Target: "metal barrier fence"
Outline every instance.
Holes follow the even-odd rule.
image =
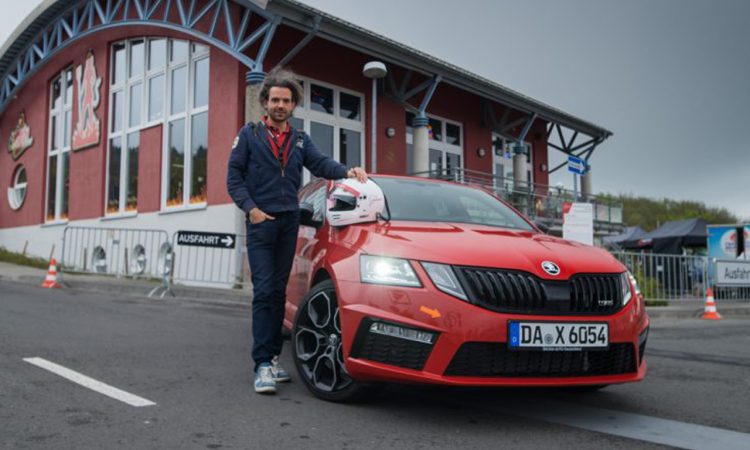
[[[660,300],[683,299],[704,299],[708,278],[708,261],[707,257],[694,256],[670,255],[647,253],[621,252],[614,252],[613,255],[627,267],[637,280],[640,289],[646,299]]]
[[[231,239],[231,245],[225,245],[221,247],[213,247],[180,243],[180,235],[187,232],[174,232],[172,238],[172,247],[174,254],[174,264],[171,279],[178,282],[187,282],[197,284],[215,284],[231,286],[241,284],[242,264],[242,257],[245,240],[245,236],[226,233],[224,242],[228,243]]]
[[[85,272],[106,275],[161,278],[169,270],[171,250],[168,233],[164,230],[150,229],[136,229],[68,226],[64,229],[61,256],[62,272]]]
[[[250,284],[246,262],[245,246],[246,236],[240,235],[194,231],[180,231],[173,233],[171,240],[166,231],[155,229],[135,229],[68,226],[64,229],[61,258],[62,272],[85,272],[106,275],[162,279],[162,284],[149,293],[149,297],[159,293],[162,298],[168,293],[173,295],[171,287],[174,282],[196,285],[231,287],[239,287]],[[714,286],[709,275],[714,272],[707,257],[617,251],[612,254],[626,266],[635,277],[645,298],[651,300],[684,300],[705,298],[706,288],[712,286],[716,300],[750,300],[750,286]]]
[[[250,284],[248,275],[245,270],[246,255],[244,250],[246,236],[229,233],[219,233],[196,231],[178,231],[172,234],[171,245],[171,267],[168,273],[163,277],[161,285],[155,288],[149,293],[149,297],[157,295],[161,298],[168,294],[173,295],[172,286],[175,282],[197,286],[237,288]]]
[[[750,286],[716,286],[709,275],[711,262],[706,256],[689,256],[626,252],[612,252],[615,257],[627,266],[638,282],[641,291],[646,299],[659,300],[704,299],[707,287],[711,286],[716,300],[750,300]]]

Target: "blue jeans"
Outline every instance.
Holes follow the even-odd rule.
[[[299,226],[299,211],[278,213],[270,213],[276,220],[267,220],[258,224],[247,223],[247,248],[253,283],[252,326],[253,341],[252,354],[256,370],[261,363],[270,362],[273,357],[280,354],[282,349],[282,329],[285,307],[287,285],[294,257]]]

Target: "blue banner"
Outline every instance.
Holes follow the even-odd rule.
[[[726,260],[737,259],[741,249],[737,248],[740,243],[740,237],[738,232],[743,229],[734,225],[720,226],[708,225],[708,240],[707,244],[708,250],[708,257],[713,259]],[[745,234],[750,227],[745,226]]]

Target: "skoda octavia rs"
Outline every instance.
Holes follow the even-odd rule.
[[[315,180],[300,190],[301,225],[288,291],[284,323],[291,331],[293,357],[301,379],[315,396],[332,401],[351,401],[387,382],[477,386],[575,386],[597,388],[611,384],[639,381],[647,374],[644,353],[650,323],[642,300],[627,269],[605,250],[546,235],[513,208],[481,188],[423,178],[374,176],[365,184],[348,179],[337,183]]]

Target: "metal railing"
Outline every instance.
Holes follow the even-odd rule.
[[[709,282],[708,273],[708,258],[701,256],[670,255],[649,253],[619,252],[611,253],[627,267],[637,280],[640,289],[646,299],[651,300],[675,300],[704,299]]]
[[[594,208],[594,220],[596,225],[603,227],[610,225],[616,229],[623,227],[623,203],[592,195],[584,196],[580,193],[569,190],[536,183],[518,183],[512,178],[496,176],[492,174],[468,169],[443,169],[410,174],[420,176],[427,176],[431,178],[453,181],[465,184],[474,185],[490,191],[510,203],[520,211],[532,219],[539,219],[561,224],[563,203],[580,201],[592,203]]]
[[[172,294],[172,283],[228,287],[245,287],[251,285],[245,248],[246,235],[236,235],[233,248],[203,247],[180,243],[178,239],[179,232],[173,233],[171,240],[166,230],[68,226],[64,229],[61,258],[61,272],[83,272],[104,275],[138,278],[159,278],[163,283],[151,291],[148,296]],[[716,300],[750,300],[750,286],[715,286],[712,281],[713,263],[707,257],[614,251],[613,255],[626,266],[635,277],[645,298],[651,300],[679,300],[704,299],[707,287],[712,286]]]
[[[245,236],[237,236],[235,246],[231,248],[225,248],[190,246],[180,245],[177,241],[178,231],[172,235],[172,246],[174,254],[174,263],[171,277],[172,281],[200,284],[215,284],[233,286],[240,283],[239,276],[242,272],[242,261],[238,261],[237,252],[241,252],[245,245]]]
[[[234,241],[234,245],[230,247],[217,247],[199,246],[180,243],[179,238],[180,233],[192,233],[185,231],[178,231],[173,233],[170,246],[172,252],[170,257],[171,267],[162,280],[162,284],[151,291],[148,297],[157,296],[161,298],[168,294],[174,296],[172,287],[175,283],[196,286],[233,288],[242,288],[251,285],[249,273],[246,261],[246,236],[228,233]]]
[[[160,278],[168,268],[170,249],[168,233],[163,230],[68,226],[64,229],[61,256],[61,272],[79,272],[103,275],[154,278]]]

